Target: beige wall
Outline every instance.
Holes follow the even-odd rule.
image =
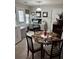
[[[16,10],[21,10],[30,9],[30,7],[19,3],[15,3],[15,6]]]
[[[49,6],[40,6],[40,8],[42,9],[42,12],[48,12],[48,17],[41,17],[43,22],[43,20],[47,21],[48,25],[48,29],[49,27],[48,31],[51,31],[52,30],[52,26],[51,26],[56,20],[55,15],[62,12],[63,10],[63,5],[53,5]],[[37,10],[35,9],[39,7],[39,6],[35,6],[31,7],[31,12],[35,12]]]

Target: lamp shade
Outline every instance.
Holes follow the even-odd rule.
[[[41,11],[41,8],[37,8],[36,11]]]

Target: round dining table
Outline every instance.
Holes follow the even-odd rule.
[[[37,31],[39,32],[35,32],[32,34],[31,35],[35,42],[39,43],[40,45],[41,43],[41,59],[42,59],[43,55],[43,45],[48,45],[52,43],[52,41],[55,41],[60,39],[56,36],[59,35],[53,32],[47,32],[45,36],[44,33],[44,31]]]
[[[33,32],[31,31],[27,33],[27,35],[32,37],[34,40],[32,40],[40,44],[41,44],[41,59],[42,59],[43,55],[44,55],[43,52],[43,45],[48,45],[52,43],[53,41],[60,40],[57,36],[59,35],[53,32],[46,32],[46,33],[45,35],[45,31],[41,31]]]
[[[30,36],[32,36],[33,39],[34,37],[35,42],[37,42],[41,44],[47,44],[53,42],[51,41],[59,40],[59,38],[57,36],[59,35],[53,32],[47,32],[46,36],[45,34],[44,36],[44,31],[39,31],[37,32],[36,32]]]

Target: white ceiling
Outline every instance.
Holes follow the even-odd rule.
[[[43,5],[50,5],[59,4],[63,4],[63,0],[15,0],[16,3],[20,3],[26,5],[32,6]],[[41,3],[40,4],[36,1],[41,1]]]

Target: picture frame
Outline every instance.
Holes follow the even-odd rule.
[[[41,17],[41,12],[36,12],[36,16],[39,17]]]
[[[35,16],[35,12],[31,12],[32,16]]]
[[[43,12],[43,17],[48,17],[48,12]]]

